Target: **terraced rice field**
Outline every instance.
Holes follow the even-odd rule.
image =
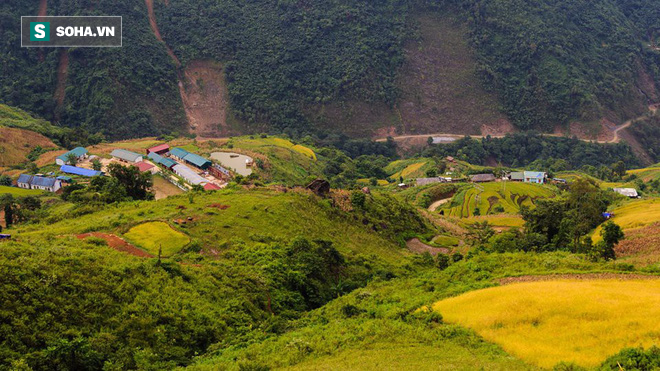
[[[131,242],[138,246],[143,248],[153,255],[158,255],[159,249],[162,248],[162,256],[172,256],[178,252],[190,242],[189,237],[184,234],[173,229],[166,223],[162,222],[148,222],[136,226],[130,229],[124,236]]]
[[[555,190],[549,186],[524,183],[504,182],[482,183],[483,191],[474,187],[466,188],[459,192],[453,197],[451,202],[439,210],[444,210],[444,214],[447,216],[466,218],[474,216],[474,210],[478,207],[481,215],[486,215],[494,212],[498,205],[504,209],[504,214],[517,214],[520,210],[521,206],[533,207],[535,201],[539,199],[550,198],[555,196]]]
[[[656,320],[660,314],[660,280],[619,280],[611,279],[577,280],[561,280],[518,283],[475,291],[441,301],[433,305],[433,310],[438,311],[447,322],[460,324],[473,330],[486,339],[499,345],[507,352],[539,367],[550,368],[562,361],[573,362],[584,367],[595,367],[610,356],[627,347],[660,345],[660,322]]]

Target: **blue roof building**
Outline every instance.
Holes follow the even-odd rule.
[[[79,159],[86,157],[88,155],[88,151],[85,148],[81,147],[77,147],[72,150],[71,150],[64,154],[57,157],[56,160],[56,164],[61,165],[66,165],[68,162],[69,155],[73,154],[74,155]]]
[[[524,171],[524,182],[529,183],[543,184],[545,181],[546,173],[544,172],[540,172]]]
[[[103,175],[102,171],[98,171],[87,169],[82,168],[66,165],[65,165],[60,168],[60,171],[65,173],[82,176],[91,177]]]
[[[182,160],[189,154],[191,153],[186,150],[178,147],[177,147],[170,150],[170,156],[180,160]]]
[[[190,153],[183,158],[186,162],[204,170],[209,168],[212,164],[213,163],[209,160],[198,155],[191,153]]]

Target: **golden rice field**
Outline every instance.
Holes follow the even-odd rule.
[[[611,220],[620,226],[624,231],[644,227],[660,221],[660,199],[654,198],[655,199],[634,200],[612,210],[615,215]],[[600,232],[602,227],[600,226],[595,229],[592,235],[593,242],[597,242],[601,240]]]
[[[474,224],[480,222],[488,221],[488,223],[495,227],[509,227],[522,228],[525,223],[521,216],[517,215],[489,215],[487,216],[475,216],[468,218],[461,219],[460,221],[462,225],[466,226]]]
[[[261,141],[269,142],[278,146],[291,149],[312,159],[317,160],[315,152],[311,149],[305,146],[297,144],[294,145],[291,141],[285,139],[279,138],[269,138],[265,138]]]
[[[154,255],[158,254],[160,248],[162,248],[162,256],[172,256],[178,252],[190,242],[188,236],[171,228],[167,223],[161,222],[149,222],[135,226],[123,235],[132,243],[143,248]]]
[[[432,309],[442,314],[446,322],[459,324],[473,330],[487,340],[497,344],[509,353],[531,364],[546,368],[552,367],[561,361],[573,362],[584,367],[593,367],[599,365],[608,357],[627,347],[660,345],[660,280],[625,280],[602,279],[598,280],[565,280],[519,283],[474,291],[435,303]]]

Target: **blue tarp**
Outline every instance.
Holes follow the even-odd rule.
[[[72,166],[68,165],[63,165],[59,170],[65,173],[83,176],[89,177],[98,176],[102,175],[103,173],[99,171],[91,170]]]

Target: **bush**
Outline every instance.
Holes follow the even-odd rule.
[[[436,267],[441,270],[448,268],[450,263],[450,259],[448,255],[444,254],[438,254],[436,257]]]

